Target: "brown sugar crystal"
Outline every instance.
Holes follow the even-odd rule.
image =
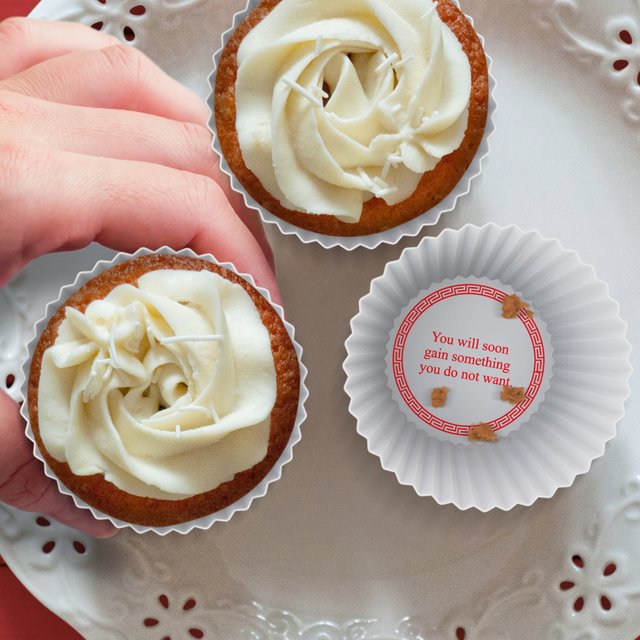
[[[445,406],[447,399],[448,391],[448,387],[445,386],[437,388],[434,388],[431,395],[431,402],[433,407],[437,408]]]
[[[522,301],[522,300],[515,294],[505,296],[502,305],[502,318],[513,319],[517,317],[520,310],[524,309],[528,317],[532,317],[533,313],[528,303]]]
[[[500,398],[501,400],[506,401],[513,405],[517,404],[525,400],[526,395],[524,387],[511,387],[505,385],[501,393]]]
[[[482,423],[477,425],[470,427],[468,433],[468,440],[474,442],[494,442],[497,440],[497,436],[489,424]]]

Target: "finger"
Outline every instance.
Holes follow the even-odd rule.
[[[214,179],[219,185],[224,184],[223,190],[230,204],[245,225],[255,237],[259,244],[266,258],[272,272],[276,274],[276,264],[273,250],[265,232],[263,224],[258,213],[254,210],[247,208],[242,197],[230,187],[228,177],[222,175],[217,166]]]
[[[208,109],[195,95],[165,74],[136,49],[123,45],[103,49],[61,56],[43,63],[0,83],[0,89],[38,97],[46,101],[60,102],[69,105],[81,105],[102,107],[113,109],[144,112],[179,121],[204,125],[208,118]],[[261,222],[256,214],[247,210],[241,197],[230,188],[226,176],[221,176],[216,164],[211,177],[222,186],[237,213],[256,236],[270,262],[274,264],[272,252],[265,235]],[[209,149],[209,155],[213,158],[213,152]],[[3,100],[8,100],[5,92]],[[100,82],[94,81],[99,76]]]
[[[243,197],[232,189],[228,177],[220,171],[218,163],[216,161],[212,175],[213,180],[219,185],[233,209],[254,236],[259,244],[272,272],[275,274],[275,257],[271,246],[266,235],[263,225],[257,212],[246,207]]]
[[[8,78],[48,59],[77,51],[96,49],[120,44],[117,38],[76,23],[43,21],[20,17],[13,17],[0,22],[0,80]]]
[[[216,158],[211,146],[212,136],[208,129],[201,125],[133,111],[65,105],[7,91],[0,90],[0,136],[45,142],[53,148],[69,152],[102,157],[149,162],[213,177],[216,172]]]
[[[117,250],[134,251],[143,245],[152,249],[165,245],[178,249],[189,246],[198,253],[212,253],[219,259],[232,261],[240,271],[252,274],[258,283],[270,290],[275,299],[279,301],[279,293],[272,270],[256,239],[235,213],[218,185],[207,177],[149,163],[88,156],[5,142],[5,149],[0,148],[0,210],[6,211],[7,230],[0,237],[0,254],[6,261],[0,268],[6,278],[31,259],[54,250],[80,248],[95,240]]]
[[[196,95],[166,74],[138,50],[126,45],[117,45],[100,49],[67,54],[47,60],[0,82],[0,89],[17,92],[50,101],[73,105],[120,109],[144,112],[180,121],[204,124],[208,117],[208,108]]]
[[[32,445],[24,434],[24,424],[19,414],[18,406],[4,392],[0,392],[0,435],[3,445],[0,449],[0,500],[20,509],[45,514],[67,525],[99,538],[111,537],[118,531],[108,522],[96,520],[89,511],[77,508],[70,497],[60,493],[55,482],[44,474],[42,463],[34,457]]]
[[[220,173],[217,159],[212,149],[212,135],[205,126],[136,112],[110,109],[99,109],[59,104],[8,91],[0,91],[0,134],[26,140],[32,138],[61,150],[103,157],[150,162],[210,177],[220,185],[235,210],[256,237],[273,268],[273,255],[258,216],[247,209],[242,198],[231,188],[228,178]]]

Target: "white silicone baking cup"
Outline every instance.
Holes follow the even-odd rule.
[[[209,127],[213,135],[213,148],[220,160],[221,169],[228,177],[233,190],[242,196],[247,207],[257,212],[264,223],[275,224],[284,235],[295,235],[304,243],[316,242],[326,249],[337,247],[350,251],[359,247],[374,249],[382,244],[395,244],[405,236],[415,236],[426,226],[436,225],[443,214],[454,210],[459,198],[469,193],[472,181],[480,175],[482,162],[490,150],[490,138],[495,130],[494,116],[497,109],[497,104],[494,97],[496,81],[491,73],[492,59],[486,54],[489,76],[489,97],[487,119],[483,138],[474,158],[465,173],[451,192],[439,203],[419,216],[385,231],[361,236],[335,236],[313,232],[289,223],[267,210],[250,195],[233,173],[222,152],[216,131],[214,97],[217,72],[222,53],[237,28],[250,12],[260,4],[260,0],[248,0],[246,8],[234,15],[231,28],[221,35],[222,44],[213,57],[214,68],[209,77],[210,92],[207,101],[210,110]],[[484,37],[478,34],[483,46],[485,45]],[[473,19],[469,16],[465,17],[473,26]],[[459,7],[458,0],[452,1]]]
[[[44,316],[34,326],[34,334],[27,346],[27,356],[22,366],[23,382],[21,389],[22,399],[21,414],[27,423],[26,436],[33,442],[34,456],[43,463],[46,475],[55,480],[61,493],[71,496],[75,504],[80,508],[89,510],[97,520],[108,520],[118,529],[130,528],[139,533],[153,532],[162,536],[172,532],[186,534],[195,529],[209,529],[215,522],[227,522],[236,512],[248,510],[254,499],[265,496],[270,484],[281,478],[282,468],[293,458],[293,447],[301,440],[301,426],[307,415],[304,406],[309,394],[305,384],[307,370],[302,361],[302,348],[295,339],[295,328],[286,321],[282,307],[272,301],[269,291],[256,285],[251,275],[239,273],[232,263],[218,261],[211,254],[199,255],[189,249],[175,251],[167,247],[163,247],[157,250],[140,249],[133,254],[119,253],[110,260],[100,260],[91,271],[80,272],[73,283],[62,287],[57,298],[48,304]],[[239,275],[258,291],[271,305],[281,318],[296,352],[300,370],[300,386],[298,406],[294,427],[286,447],[270,471],[254,489],[227,507],[201,518],[166,527],[151,527],[127,522],[110,516],[98,510],[76,496],[62,483],[45,461],[36,442],[30,423],[28,405],[28,384],[31,361],[41,334],[59,307],[76,291],[96,276],[110,268],[127,261],[149,254],[176,255],[202,259],[220,266]]]
[[[558,241],[545,239],[535,231],[525,232],[514,226],[503,228],[492,224],[481,227],[468,225],[457,231],[447,230],[436,238],[424,238],[416,248],[406,249],[398,260],[387,264],[383,275],[372,281],[370,292],[360,300],[359,312],[352,320],[344,367],[347,377],[345,389],[350,398],[350,411],[357,421],[357,431],[366,439],[369,451],[379,457],[383,468],[396,474],[400,484],[411,485],[420,496],[431,496],[440,504],[453,504],[461,509],[475,508],[484,512],[495,508],[508,510],[517,505],[531,505],[537,498],[550,497],[560,488],[570,486],[578,475],[588,472],[593,460],[603,455],[606,443],[614,436],[629,393],[630,345],[626,338],[627,326],[619,315],[619,305],[610,297],[607,285],[596,278],[593,268],[582,263],[575,252],[566,250]],[[387,348],[398,318],[410,302],[437,282],[460,279],[485,278],[502,283],[530,303],[535,315],[544,321],[554,353],[549,387],[536,410],[530,414],[519,428],[494,442],[462,446],[434,437],[429,427],[420,428],[400,407],[387,374]]]

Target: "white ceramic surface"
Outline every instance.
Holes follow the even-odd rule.
[[[257,212],[265,223],[275,225],[284,235],[295,235],[304,243],[318,243],[325,248],[340,247],[349,251],[362,247],[373,249],[383,244],[394,244],[406,236],[416,236],[423,228],[436,225],[442,216],[454,210],[459,199],[468,195],[472,187],[472,183],[480,175],[483,161],[490,152],[490,140],[495,130],[495,112],[497,108],[495,96],[496,81],[492,73],[492,64],[490,51],[486,51],[489,72],[489,101],[486,126],[483,137],[475,156],[466,171],[452,191],[440,202],[430,209],[413,219],[383,232],[360,236],[334,236],[310,231],[296,226],[280,218],[263,207],[246,191],[231,170],[222,152],[219,137],[215,135],[216,127],[213,104],[218,65],[224,48],[237,28],[252,10],[260,4],[260,0],[247,0],[245,9],[236,13],[230,26],[222,35],[222,45],[214,55],[214,68],[209,77],[210,93],[207,100],[211,114],[209,126],[214,135],[214,148],[220,160],[222,170],[229,179],[233,189],[242,196],[247,206]],[[480,35],[481,40],[486,49],[485,39]],[[466,16],[473,25],[473,17]],[[452,0],[458,5],[458,0]]]
[[[372,279],[418,239],[405,239],[397,245],[348,252],[307,245],[270,229],[286,311],[305,350],[310,396],[304,436],[283,476],[253,508],[206,532],[160,538],[124,532],[111,541],[93,542],[60,526],[39,527],[35,516],[0,507],[0,552],[27,587],[91,640],[189,638],[188,628],[201,628],[206,639],[324,640],[634,640],[640,633],[640,355],[632,351],[632,393],[617,435],[591,469],[570,487],[529,507],[485,514],[440,505],[397,483],[368,452],[349,414],[342,369],[350,320]],[[640,343],[640,260],[638,256],[640,184],[637,178],[640,149],[640,5],[634,0],[463,0],[462,9],[472,15],[492,54],[499,106],[491,153],[470,195],[428,233],[488,222],[534,229],[571,247],[609,284],[612,297],[620,302],[632,345]],[[206,96],[211,54],[219,45],[219,35],[243,3],[220,0],[156,0],[135,23],[136,41],[169,71]],[[52,255],[35,262],[0,293],[2,370],[16,372],[25,335],[59,286],[110,252],[94,247],[81,252]],[[72,19],[90,23],[103,18],[109,30],[120,33],[133,3],[116,0],[46,0],[35,12],[41,17]],[[621,73],[612,69],[618,58],[630,62]],[[183,612],[183,602],[193,596],[198,605]],[[158,619],[158,626],[144,627],[145,618]],[[84,554],[72,546],[75,539],[85,544]],[[580,612],[573,609],[580,596],[586,599]]]
[[[418,247],[406,249],[399,260],[389,263],[360,302],[346,346],[346,390],[351,399],[349,410],[357,419],[357,431],[366,438],[369,451],[379,457],[383,468],[394,473],[400,483],[413,487],[420,496],[432,496],[440,504],[453,504],[462,509],[473,507],[485,512],[495,508],[506,510],[552,495],[561,487],[571,486],[576,476],[589,470],[594,459],[602,455],[623,414],[631,371],[625,323],[620,319],[618,304],[610,298],[606,284],[596,279],[593,269],[581,262],[577,254],[535,232],[490,224],[479,227],[466,224],[460,231],[446,230],[437,238],[425,238]],[[481,374],[507,376],[494,368],[465,366],[453,361],[456,356],[488,356],[479,345],[497,345],[510,355],[489,355],[489,361],[509,364],[509,375],[522,376],[531,399],[513,407],[499,400],[495,383],[483,384]],[[449,334],[451,346],[437,342],[433,351],[449,359],[426,361],[454,370],[457,378],[443,375],[416,375],[426,346],[434,346],[434,335]],[[505,320],[495,296],[515,291],[532,306],[533,318]],[[469,443],[456,415],[464,415],[463,425],[491,422],[498,438],[495,443]],[[427,389],[448,384],[450,394],[445,409],[431,409]],[[443,289],[445,284],[463,291],[485,289],[484,295],[459,296]],[[471,340],[478,335],[478,347],[464,348],[457,339]],[[540,349],[535,377],[532,334]],[[462,372],[476,374],[480,382],[463,380]],[[453,412],[448,424],[440,424],[449,410]],[[456,305],[460,315],[451,317],[451,305]],[[425,301],[435,298],[438,302],[427,309]],[[446,310],[437,316],[440,305]]]
[[[154,251],[144,248],[137,250],[134,254],[118,253],[110,260],[99,260],[92,269],[78,273],[73,282],[67,284],[60,289],[58,297],[47,304],[46,311],[33,328],[30,341],[27,346],[27,353],[21,368],[22,385],[20,397],[21,403],[20,412],[27,425],[26,434],[33,444],[34,455],[43,463],[46,475],[55,480],[60,491],[70,496],[79,508],[88,509],[98,520],[108,520],[118,529],[130,528],[139,533],[153,532],[159,535],[166,535],[174,532],[186,535],[194,529],[207,530],[217,522],[228,522],[236,512],[248,510],[255,499],[263,497],[267,492],[270,484],[281,478],[283,468],[293,457],[293,448],[301,440],[301,426],[306,418],[305,403],[308,397],[308,391],[305,385],[307,371],[302,361],[302,349],[295,339],[295,329],[284,317],[284,311],[281,306],[273,302],[268,290],[257,286],[251,275],[239,273],[233,264],[216,260],[211,254],[199,255],[189,249],[174,251],[166,246]],[[271,304],[282,320],[297,355],[300,369],[300,390],[296,420],[289,439],[280,456],[269,472],[254,489],[225,508],[203,517],[174,525],[161,527],[152,527],[134,524],[112,517],[88,504],[70,491],[60,480],[46,462],[38,445],[29,419],[28,376],[32,358],[42,333],[53,316],[69,297],[88,282],[106,270],[129,260],[155,253],[166,255],[176,255],[194,257],[214,263],[240,276],[258,291]]]

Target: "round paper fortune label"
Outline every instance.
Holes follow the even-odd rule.
[[[393,398],[406,418],[412,423],[435,437],[457,443],[467,443],[478,429],[489,430],[498,437],[503,437],[526,424],[542,401],[551,379],[553,364],[552,346],[544,321],[533,304],[506,284],[485,278],[468,277],[440,282],[422,291],[403,308],[391,331],[387,351],[387,377]]]

